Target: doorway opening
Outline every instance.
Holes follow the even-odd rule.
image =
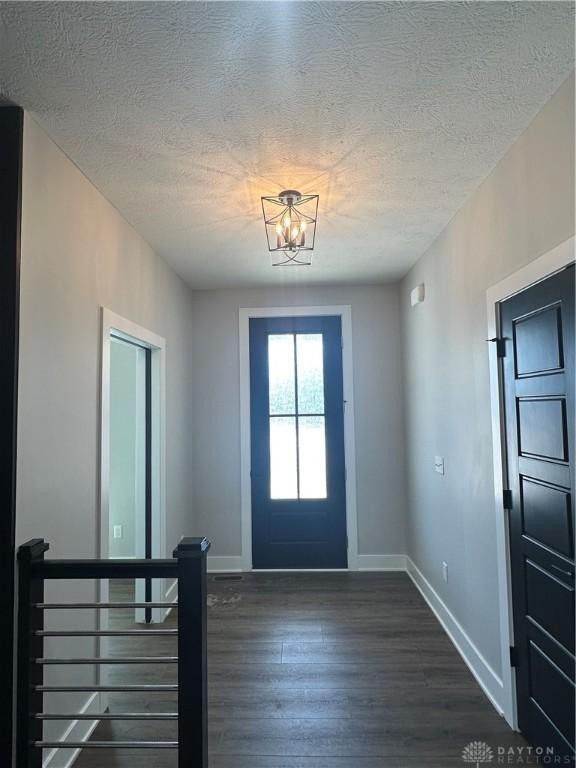
[[[253,568],[347,568],[344,426],[341,321],[339,317],[320,317],[252,318],[250,323],[251,455]]]
[[[573,700],[573,628],[567,635],[564,627],[573,625],[574,566],[573,533],[574,450],[572,432],[574,399],[573,323],[574,303],[574,238],[569,239],[488,290],[487,296],[488,316],[488,338],[499,343],[489,345],[499,594],[503,706],[505,718],[513,728],[521,730],[534,746],[541,742],[573,755],[574,732],[558,715],[559,702],[565,702],[561,708],[567,712],[566,700]],[[570,608],[564,611],[557,603],[570,594]],[[557,624],[551,625],[545,611],[552,611]]]
[[[506,426],[506,463],[512,596],[518,725],[533,747],[554,747],[554,754],[568,759],[574,756],[574,722],[569,713],[574,712],[574,439],[572,426],[574,421],[574,265],[508,299],[501,304],[502,337],[507,347],[503,360],[503,386]]]
[[[165,376],[164,339],[104,308],[102,316],[101,464],[100,517],[100,554],[102,558],[139,559],[162,558],[166,556],[165,530],[164,471],[165,452],[164,445]],[[163,580],[138,580],[135,585],[135,602],[161,603],[172,599],[173,585],[166,585]],[[157,608],[135,608],[135,621],[148,623],[164,621],[165,611]],[[107,601],[108,587],[105,583],[101,600]]]
[[[150,559],[152,550],[151,541],[151,461],[151,350],[112,333],[110,340],[110,398],[109,455],[110,459],[109,480],[109,554],[110,558],[133,559]],[[152,596],[152,581],[138,580],[135,586],[135,597],[137,602],[144,600],[150,603]],[[146,609],[143,616],[138,608],[138,619],[151,623],[151,609]]]
[[[350,307],[328,307],[240,309],[242,505],[242,568],[266,570],[312,570],[353,569],[357,568],[357,543]]]

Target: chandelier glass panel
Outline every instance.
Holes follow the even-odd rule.
[[[311,261],[311,253],[314,248],[319,195],[303,195],[295,190],[286,190],[273,197],[262,197],[262,206],[269,251],[275,254],[273,266],[289,265],[309,265]]]

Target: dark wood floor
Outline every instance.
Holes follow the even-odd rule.
[[[265,574],[251,573],[239,581],[222,581],[209,577],[209,676],[210,768],[445,768],[462,765],[462,750],[469,741],[485,741],[493,746],[525,745],[524,740],[497,715],[408,577],[398,573],[371,573]],[[174,752],[85,750],[76,763],[77,768],[166,768],[177,765]],[[104,723],[95,731],[94,739],[176,739],[175,724]],[[142,699],[140,694],[114,694],[109,702],[112,711],[175,711],[175,699],[164,693]],[[176,668],[145,669],[126,667],[110,668],[110,682],[138,682],[176,681]],[[173,639],[117,640],[113,654],[176,653]],[[119,620],[127,626],[134,618],[128,610]],[[167,622],[175,626],[174,615]]]

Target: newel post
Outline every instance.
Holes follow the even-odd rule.
[[[17,651],[17,697],[16,720],[16,768],[42,768],[42,749],[35,747],[33,742],[42,740],[42,720],[34,717],[43,711],[43,692],[35,691],[34,687],[43,684],[43,667],[35,661],[43,656],[43,637],[34,633],[43,629],[43,610],[35,606],[44,602],[44,581],[42,577],[33,575],[34,562],[42,561],[49,546],[43,539],[33,539],[19,547],[17,556],[18,564],[18,616]]]
[[[178,562],[178,686],[178,739],[179,743],[178,768],[208,768],[208,711],[207,678],[207,555],[211,543],[205,538],[183,538],[173,553]]]

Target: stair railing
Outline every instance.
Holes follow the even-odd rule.
[[[16,762],[17,768],[42,768],[42,749],[62,748],[67,749],[178,749],[178,768],[208,768],[207,675],[207,610],[206,577],[207,553],[211,545],[206,538],[183,538],[173,553],[173,559],[121,560],[44,559],[49,546],[43,539],[34,539],[18,548],[18,620]],[[46,603],[44,597],[46,581],[68,579],[147,579],[169,578],[178,580],[178,602],[143,602]],[[178,741],[107,741],[94,739],[85,741],[51,740],[43,738],[44,723],[56,720],[132,720],[178,720]],[[91,665],[126,664],[151,665],[173,663],[178,667],[177,684],[115,685],[45,685],[44,671],[48,665]],[[72,611],[79,609],[110,610],[128,608],[173,608],[178,610],[178,628],[59,630],[45,628],[44,614],[52,609]],[[108,657],[99,655],[86,658],[46,658],[44,648],[45,637],[138,637],[177,636],[178,656],[132,656]],[[45,693],[117,693],[138,691],[153,694],[157,692],[177,693],[177,712],[91,713],[68,712],[55,714],[43,711]]]

